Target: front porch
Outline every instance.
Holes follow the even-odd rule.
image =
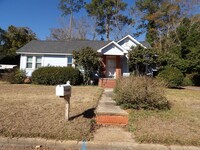
[[[99,80],[99,86],[105,88],[114,88],[116,85],[116,79],[121,78],[119,77],[123,76],[123,73],[127,73],[128,72],[127,59],[124,55],[122,56],[107,55],[103,55],[102,58],[101,67],[100,71],[101,77]]]
[[[100,72],[99,86],[106,88],[114,88],[116,84],[116,79],[120,78],[124,73],[128,73],[127,57],[127,53],[128,53],[125,49],[115,42],[114,41],[112,42],[100,49],[98,51],[102,57]]]

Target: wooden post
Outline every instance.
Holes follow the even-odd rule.
[[[66,96],[64,98],[66,103],[65,114],[65,118],[68,122],[69,118],[70,106],[70,97]]]

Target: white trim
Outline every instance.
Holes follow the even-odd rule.
[[[70,65],[73,67],[73,56],[72,55],[70,56],[65,57],[67,58],[67,66]],[[72,58],[72,62],[70,63],[68,63],[68,58],[71,57]]]
[[[140,42],[135,39],[130,35],[128,35],[124,37],[118,41],[116,42],[118,43],[122,41],[127,38],[131,39],[132,41],[146,49],[148,47],[146,47],[140,43]]]
[[[63,56],[73,55],[70,53],[39,53],[25,52],[16,52],[17,54],[21,54],[34,55],[65,55]]]
[[[112,44],[113,44],[117,47],[122,50],[122,52],[126,54],[127,53],[129,52],[126,50],[114,41],[113,41],[109,43],[103,47],[96,51],[100,53],[101,53],[103,49],[111,45]]]
[[[35,69],[39,69],[38,68],[43,67],[43,56],[39,55],[36,55],[35,58]],[[41,63],[40,61],[41,66],[37,68],[36,66],[37,66],[37,57],[41,57]]]
[[[28,69],[34,69],[34,56],[32,55],[27,55],[26,58],[26,64],[25,68]],[[27,66],[27,64],[29,63],[33,64],[31,66],[33,67],[29,68]],[[28,58],[28,57],[32,57],[32,61],[30,62],[28,62]]]

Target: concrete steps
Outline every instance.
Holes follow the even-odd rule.
[[[97,124],[106,125],[127,125],[128,123],[128,113],[120,108],[119,106],[116,106],[116,102],[112,99],[112,95],[113,89],[104,89],[104,93],[103,93],[98,105],[98,106],[96,110],[96,120]]]

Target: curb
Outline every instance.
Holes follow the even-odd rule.
[[[50,140],[39,138],[10,138],[0,137],[0,149],[4,147],[12,146],[17,147],[26,147],[28,146],[34,148],[39,145],[40,146],[41,145],[42,147],[51,148],[59,150],[62,149],[62,150],[67,148],[68,149],[81,149],[84,144],[88,150],[103,149],[110,150],[115,149],[132,150],[130,149],[139,150],[200,150],[200,147],[190,146],[176,146],[174,145],[168,146],[157,144],[143,144],[127,142],[108,142],[92,141],[88,141],[84,142],[80,141],[62,141]]]

